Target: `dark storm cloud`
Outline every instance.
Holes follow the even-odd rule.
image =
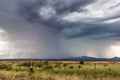
[[[28,21],[36,23],[40,23],[40,22],[44,24],[53,29],[55,29],[56,32],[58,32],[64,36],[68,38],[85,37],[97,39],[105,39],[109,38],[114,39],[119,39],[119,34],[120,30],[119,25],[99,23],[94,24],[94,23],[82,22],[72,23],[63,21],[60,19],[62,16],[68,14],[66,13],[71,13],[75,11],[78,12],[84,12],[84,6],[91,5],[89,4],[95,3],[95,0],[73,0],[75,1],[67,0],[41,0],[29,1],[30,0],[25,1],[23,0],[19,2],[18,14],[19,13],[21,15]],[[99,19],[96,18],[96,21],[102,22],[107,20],[119,18],[119,14],[116,14],[111,16]],[[39,13],[41,13],[40,9],[43,9],[43,15],[42,13],[41,17]],[[48,11],[46,10],[49,8],[51,8]],[[44,10],[48,12],[46,12],[46,13],[44,11]],[[44,15],[44,13],[46,14]],[[94,17],[93,19],[95,19]],[[44,18],[45,17],[45,20]]]
[[[35,19],[37,22],[34,23],[32,19],[30,20],[30,16],[34,16],[37,14],[32,14],[34,13],[34,9],[36,10],[36,8],[33,9],[32,10],[34,3],[31,2],[30,8],[22,7],[21,8],[31,9],[31,11],[33,10],[33,13],[31,13],[31,12],[24,14],[24,17],[23,16],[22,18],[20,14],[18,14],[18,6],[21,4],[23,4],[23,5],[28,3],[29,5],[30,0],[24,0],[24,2],[23,3],[19,0],[0,0],[0,30],[4,30],[4,34],[9,38],[6,41],[9,43],[10,47],[8,45],[2,48],[8,47],[7,48],[11,49],[10,50],[6,50],[7,54],[8,52],[10,54],[4,58],[15,58],[20,55],[22,56],[20,57],[29,57],[25,54],[30,55],[31,51],[31,47],[32,49],[33,45],[36,50],[36,52],[35,57],[39,58],[46,57],[60,57],[57,55],[64,56],[67,54],[63,54],[63,53],[60,46],[59,42],[58,38],[59,39],[57,35],[53,33],[55,28],[51,29],[47,27],[41,22],[38,22],[41,21],[39,17],[38,20],[36,16]],[[6,36],[1,37],[0,35],[0,40],[5,41],[2,38]],[[27,18],[26,16],[28,16],[28,17],[29,19],[26,20],[23,17]],[[6,54],[5,52],[0,52],[0,54]],[[1,48],[1,44],[0,42],[0,46]],[[29,14],[30,14],[29,16],[27,15]],[[11,55],[10,57],[8,56]],[[1,32],[0,34],[1,36]],[[11,50],[12,48],[12,52]],[[24,54],[21,54],[22,53]]]
[[[68,57],[72,55],[75,56],[87,55],[89,54],[91,55],[102,56],[110,54],[113,51],[106,53],[106,49],[110,48],[112,46],[118,41],[115,40],[120,40],[120,13],[119,15],[120,9],[120,1],[116,0],[111,0],[107,1],[103,0],[0,0],[0,30],[4,29],[4,33],[8,36],[8,43],[10,43],[9,48],[13,48],[13,52],[7,51],[5,55],[1,56],[2,58],[11,55],[12,58],[26,57],[30,57],[31,49],[33,45],[36,50],[36,54],[34,57],[38,58],[61,57]],[[0,36],[0,40],[5,41],[1,38]],[[11,54],[6,54],[9,53]]]
[[[96,2],[95,0],[73,0],[75,1],[67,0],[32,0],[23,0],[17,1],[19,0],[13,0],[10,2],[11,6],[7,5],[9,4],[9,0],[5,0],[0,1],[2,7],[0,7],[0,12],[7,12],[11,14],[14,14],[15,16],[19,15],[26,19],[26,21],[30,22],[31,23],[36,23],[40,25],[41,27],[41,23],[53,29],[53,31],[57,32],[61,34],[66,37],[72,38],[81,37],[96,38],[100,39],[101,38],[114,38],[118,39],[119,35],[120,27],[119,29],[119,24],[109,24],[97,23],[95,24],[91,22],[90,25],[88,22],[68,22],[61,20],[62,19],[60,18],[69,13],[76,12],[83,12],[85,11],[84,7],[88,5],[92,4]],[[118,14],[107,17],[99,19],[95,18],[97,19],[93,18],[96,21],[100,21],[100,22],[109,20],[113,19],[120,18],[120,14],[116,13]],[[112,7],[109,9],[119,7],[119,2],[118,4]],[[3,7],[4,5],[5,4],[8,6]],[[43,11],[45,14],[45,15],[40,12],[42,12]],[[43,14],[41,16],[40,13]],[[47,13],[46,11],[47,9]],[[82,20],[84,21],[84,19]]]
[[[19,4],[18,13],[24,17],[27,21],[33,22],[37,22],[37,23],[41,22],[51,27],[57,28],[60,29],[62,25],[63,26],[65,25],[63,24],[58,21],[59,17],[61,17],[61,15],[65,15],[63,14],[71,12],[78,10],[80,11],[83,10],[82,7],[87,5],[88,4],[92,3],[94,0],[73,0],[75,1],[67,0],[43,0],[45,1],[41,0],[29,1],[30,0],[25,1],[23,0],[19,2]],[[55,13],[51,18],[46,20],[42,19],[42,16],[40,16],[39,11],[39,10],[43,8],[44,10],[44,8],[47,9],[44,7],[50,8],[55,11]],[[45,16],[47,16],[46,14]],[[52,16],[52,13],[51,14]]]
[[[79,24],[77,25],[76,25],[69,27],[63,29],[62,34],[68,38],[71,38],[84,37],[96,39],[119,39],[120,41],[120,29],[119,25],[115,25],[109,24],[110,25],[106,24],[85,24],[81,25]]]

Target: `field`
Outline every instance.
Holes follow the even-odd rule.
[[[0,61],[0,80],[120,80],[120,62],[103,62],[105,61],[99,62],[92,62],[86,61],[88,62],[72,61],[34,61],[31,65],[31,62],[29,61]],[[32,64],[33,66],[30,69],[30,67]]]

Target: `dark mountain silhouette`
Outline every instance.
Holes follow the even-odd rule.
[[[54,58],[40,59],[33,58],[35,59],[32,60],[37,60],[37,61],[41,60],[45,60],[56,61],[120,61],[120,57],[106,58],[98,58],[86,56],[82,56],[80,57],[76,57],[62,58],[58,58],[60,59]],[[19,61],[19,60],[23,61],[27,60],[26,61],[31,59],[29,58],[21,58],[19,59],[0,59],[0,61]]]
[[[78,61],[110,61],[112,59],[106,58],[98,58],[86,56],[82,56],[80,57],[72,57],[64,59],[63,60]]]
[[[114,57],[110,59],[113,61],[120,61],[120,57]]]
[[[98,58],[86,56],[83,56],[79,57],[73,57],[60,59],[46,59],[49,60],[55,60],[68,61],[120,61],[120,57],[107,58]]]

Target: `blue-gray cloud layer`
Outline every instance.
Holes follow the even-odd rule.
[[[33,1],[29,1],[25,3],[24,0],[19,4],[18,13],[21,15],[28,21],[33,22],[37,22],[37,23],[41,22],[49,27],[53,28],[54,29],[61,34],[66,37],[72,38],[79,37],[85,37],[97,39],[119,39],[120,30],[119,26],[120,26],[119,22],[120,20],[120,14],[118,13],[114,13],[120,11],[120,8],[119,1],[114,1],[112,6],[112,0],[109,2],[103,1],[105,0],[100,1],[94,0],[73,0],[75,1],[67,0],[43,0],[45,1],[39,0]],[[106,6],[104,5],[108,5],[108,7]],[[103,3],[103,7],[102,5]],[[108,9],[108,13],[107,11]]]
[[[114,47],[113,43],[117,43],[116,42],[117,39],[119,44],[120,36],[120,6],[120,1],[118,0],[108,0],[110,1],[102,0],[0,0],[0,31],[2,28],[9,37],[8,42],[10,42],[16,51],[14,56],[16,57],[21,55],[25,56],[23,57],[29,56],[31,45],[35,47],[37,51],[35,57],[64,57],[73,55],[73,53],[74,53],[78,54],[74,56],[76,56],[80,55],[95,54],[98,56],[103,56],[104,53],[106,53],[105,49],[111,48],[110,46]],[[102,47],[102,49],[97,51],[96,46],[101,47]],[[111,40],[112,42],[107,42],[105,41],[107,40]],[[81,40],[81,38],[85,38],[87,40]],[[91,41],[91,43],[93,39],[93,43],[91,44],[88,42]],[[81,48],[81,52],[79,51],[79,47]],[[79,43],[82,43],[78,45],[77,44]],[[95,41],[98,40],[100,41]],[[78,46],[77,48],[76,45]],[[89,47],[87,46],[90,45]],[[90,47],[92,46],[93,48]],[[91,53],[88,52],[90,51]]]

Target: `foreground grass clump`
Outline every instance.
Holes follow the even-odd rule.
[[[120,63],[118,62],[115,63],[111,62],[84,62],[84,64],[80,64],[79,62],[69,61],[38,61],[34,61],[33,66],[33,68],[34,72],[30,72],[30,61],[16,61],[6,62],[2,61],[1,63],[0,61],[0,80],[120,80]],[[95,65],[96,63],[96,67]]]

